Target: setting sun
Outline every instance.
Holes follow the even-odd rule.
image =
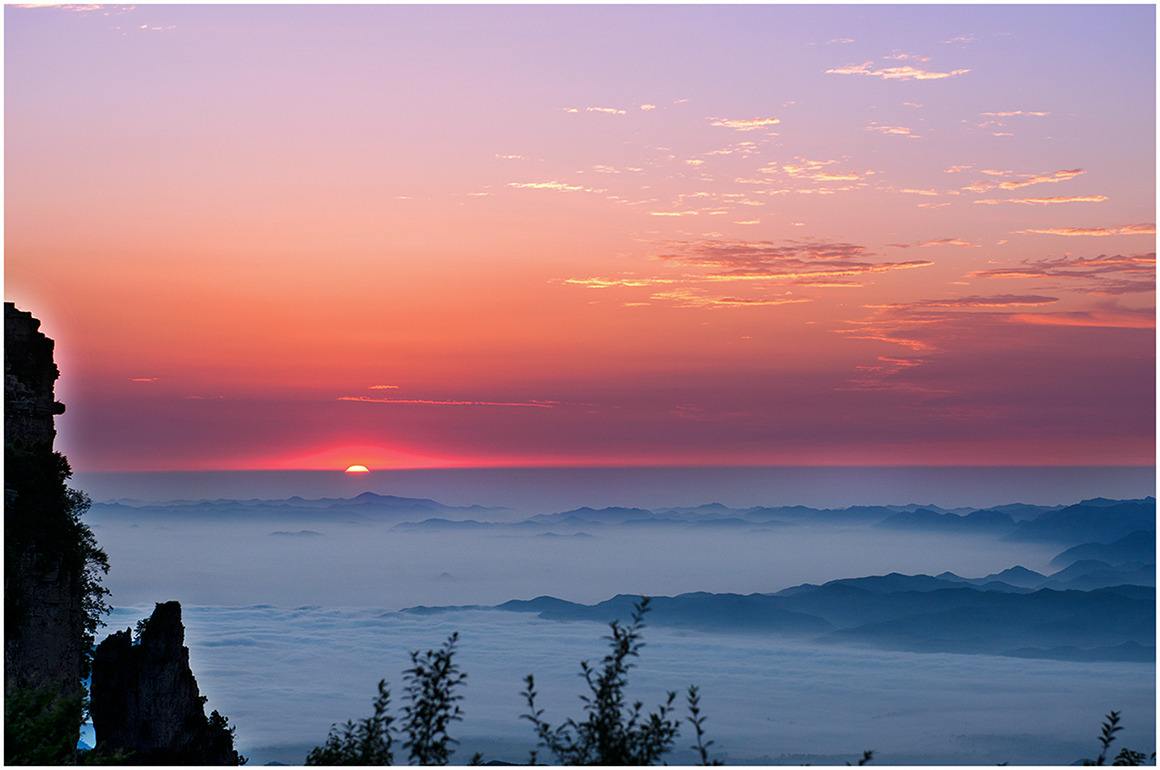
[[[365,465],[357,464],[355,465],[351,465],[345,469],[345,473],[350,474],[358,474],[369,473],[369,469]]]

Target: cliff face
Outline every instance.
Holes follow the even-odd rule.
[[[197,684],[189,665],[189,651],[185,646],[180,604],[176,601],[157,604],[152,616],[141,625],[136,642],[129,629],[112,634],[97,647],[93,663],[90,710],[99,750],[103,753],[128,752],[128,761],[137,764],[238,765],[241,758],[233,748],[233,736],[224,719],[216,711],[207,719]]]
[[[39,331],[40,321],[5,302],[5,694],[20,690],[51,691],[67,698],[80,698],[87,660],[86,579],[91,534],[77,520],[84,503],[66,489],[67,461],[53,450],[55,416],[65,410],[54,398],[53,387],[59,374],[53,360],[53,341]]]

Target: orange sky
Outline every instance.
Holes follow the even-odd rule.
[[[1154,453],[1154,8],[577,7],[573,8],[64,6],[6,9],[5,296],[41,318],[60,351],[61,443],[79,470],[533,464],[1151,464]]]

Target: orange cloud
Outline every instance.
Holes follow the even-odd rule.
[[[1018,180],[1006,181],[999,183],[999,189],[1012,190],[1039,184],[1065,182],[1085,173],[1082,168],[1060,170],[1045,174],[1025,175]]]
[[[1067,237],[1106,237],[1120,235],[1155,235],[1155,224],[1134,224],[1129,225],[1106,227],[1069,227],[1024,229],[1016,232],[1024,234],[1043,234]]]
[[[785,296],[763,297],[713,296],[689,289],[676,289],[671,291],[659,292],[652,295],[651,299],[658,301],[668,301],[676,303],[679,307],[694,308],[737,308],[775,306],[806,303],[812,301],[808,298]]]
[[[533,401],[519,402],[466,400],[407,399],[376,398],[365,396],[341,396],[336,399],[339,401],[391,405],[434,406],[490,407],[511,408],[532,408],[549,409],[557,407],[560,402],[550,401]]]

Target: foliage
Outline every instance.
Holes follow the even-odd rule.
[[[581,663],[581,671],[589,692],[582,696],[584,716],[580,721],[571,718],[555,727],[543,719],[543,710],[537,707],[534,676],[526,677],[525,696],[529,712],[522,716],[533,724],[540,747],[551,753],[558,764],[573,765],[647,765],[660,762],[671,750],[679,733],[680,723],[673,715],[676,692],[669,692],[665,701],[648,714],[643,712],[643,703],[636,701],[629,705],[626,696],[629,672],[644,645],[641,636],[650,600],[645,596],[635,606],[628,626],[614,620],[610,625],[611,633],[607,638],[611,650],[603,659],[600,669],[593,668],[586,660]],[[690,692],[690,718],[694,723],[703,762],[709,763],[708,744],[704,742],[698,692],[694,688]],[[532,764],[536,762],[536,752],[532,753]]]
[[[404,672],[406,703],[402,711],[401,726],[398,730],[405,738],[404,744],[412,764],[447,765],[457,741],[447,733],[451,723],[462,720],[461,695],[457,692],[467,678],[454,661],[458,636],[456,632],[437,650],[411,653],[411,667]],[[393,765],[394,734],[396,719],[390,712],[390,692],[386,680],[380,680],[371,716],[357,722],[348,720],[342,727],[333,724],[326,743],[311,750],[306,759],[306,765]],[[477,754],[471,761],[477,764],[480,758]]]
[[[357,722],[350,720],[340,727],[336,725],[332,727],[325,744],[312,749],[304,763],[309,765],[393,765],[393,739],[390,727],[395,718],[389,713],[390,693],[386,680],[378,682],[378,694],[373,703],[373,712],[371,716]]]
[[[1083,765],[1098,766],[1106,765],[1109,751],[1116,738],[1116,734],[1122,730],[1120,712],[1114,710],[1109,712],[1101,726],[1101,731],[1098,739],[1101,749],[1099,754],[1095,760],[1084,760]],[[1113,759],[1112,764],[1116,766],[1142,766],[1147,758],[1145,754],[1124,747]],[[1152,758],[1153,762],[1155,758],[1154,752]]]
[[[698,754],[699,764],[705,766],[723,764],[719,761],[711,759],[708,752],[709,748],[714,744],[713,740],[705,740],[704,724],[707,718],[701,713],[699,688],[691,684],[687,692],[687,703],[689,714],[688,720],[693,727],[696,741],[691,748]]]
[[[247,758],[235,750],[235,740],[236,728],[229,723],[229,719],[216,710],[213,710],[207,720],[209,731],[208,741],[212,744],[212,753],[227,756],[232,756],[236,765],[247,765]]]
[[[83,700],[81,696],[68,697],[47,689],[25,689],[13,690],[6,695],[4,704],[5,738],[5,763],[13,765],[49,765],[72,764],[76,756],[77,737],[83,714]]]
[[[467,679],[453,660],[458,637],[458,632],[452,634],[440,650],[429,650],[421,656],[418,651],[411,651],[412,667],[405,672],[407,703],[403,710],[403,729],[407,736],[405,747],[409,750],[412,763],[422,765],[446,765],[456,742],[447,732],[450,723],[462,720],[462,710],[458,702],[463,698],[455,691]]]

